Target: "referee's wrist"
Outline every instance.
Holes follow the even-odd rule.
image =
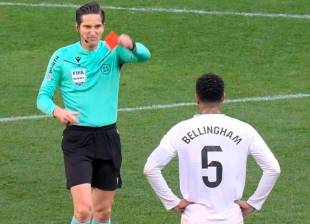
[[[136,51],[136,43],[133,39],[132,43],[132,47],[130,48],[129,49],[129,50],[134,51]]]
[[[55,113],[56,107],[55,107],[52,112],[53,119],[54,118],[56,118]]]

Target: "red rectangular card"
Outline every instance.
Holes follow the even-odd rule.
[[[112,50],[118,45],[119,39],[118,35],[113,31],[112,31],[105,37],[105,41],[107,45],[110,49],[111,50]]]

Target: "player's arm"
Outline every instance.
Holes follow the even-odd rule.
[[[76,124],[77,122],[76,116],[77,112],[68,111],[59,107],[54,103],[53,99],[56,89],[59,84],[61,68],[61,59],[59,55],[55,52],[51,58],[49,62],[45,76],[40,88],[37,98],[37,108],[43,112],[49,115],[54,116],[62,123],[66,124],[70,123],[71,124]]]
[[[181,203],[181,199],[176,196],[169,187],[162,174],[161,171],[176,155],[176,150],[170,145],[167,134],[162,140],[160,144],[151,154],[148,158],[144,168],[144,173],[148,180],[151,186],[163,204],[166,209],[169,210],[177,207]]]
[[[256,190],[254,193],[247,201],[248,204],[257,210],[260,210],[262,206],[266,200],[277,180],[280,174],[280,168],[279,164],[277,160],[267,145],[259,134],[253,128],[252,134],[253,132],[252,139],[249,150],[250,154],[252,155],[256,162],[260,167],[262,169],[263,173],[260,180]]]
[[[52,116],[54,111],[56,107],[56,105],[53,100],[54,95],[57,87],[58,87],[60,76],[61,57],[55,52],[50,59],[45,75],[45,76],[42,82],[37,98],[37,108],[42,111],[42,112]]]
[[[141,43],[135,42],[131,37],[126,34],[121,34],[119,37],[119,45],[116,50],[117,50],[120,65],[130,62],[143,62],[149,60],[151,56],[150,51]]]
[[[257,210],[246,201],[240,200],[236,200],[235,203],[238,204],[242,212],[243,216],[244,217],[245,217],[256,211]]]

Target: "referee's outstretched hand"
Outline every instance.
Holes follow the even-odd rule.
[[[249,215],[254,212],[255,212],[256,209],[249,204],[248,205],[247,201],[237,200],[234,202],[239,205],[243,215],[243,217],[245,217]]]
[[[73,111],[69,111],[64,109],[57,106],[56,107],[53,113],[54,117],[55,117],[63,124],[69,125],[67,124],[73,125],[78,124],[78,120],[76,116],[77,115],[80,113]]]

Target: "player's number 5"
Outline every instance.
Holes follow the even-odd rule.
[[[222,179],[223,168],[222,164],[218,161],[211,161],[209,164],[208,159],[208,152],[222,152],[222,150],[220,146],[206,146],[202,149],[201,153],[202,163],[202,167],[203,169],[207,169],[210,167],[215,167],[216,169],[216,180],[214,181],[209,181],[209,180],[208,176],[202,176],[203,181],[206,186],[212,188],[216,187],[221,183]]]

